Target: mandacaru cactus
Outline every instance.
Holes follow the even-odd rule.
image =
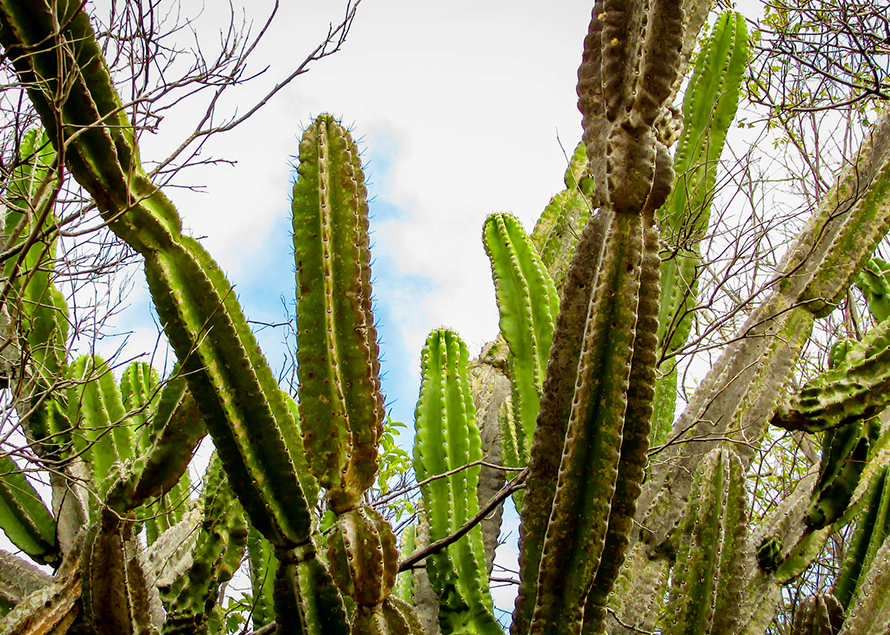
[[[423,350],[421,362],[422,384],[415,417],[416,434],[414,465],[418,480],[423,482],[436,475],[448,475],[434,480],[421,487],[430,528],[429,536],[432,541],[441,540],[462,528],[479,511],[476,492],[480,469],[478,465],[460,469],[482,459],[481,439],[475,421],[475,410],[469,385],[467,347],[454,332],[442,329],[430,333]],[[501,629],[494,617],[485,564],[481,528],[478,524],[459,542],[445,552],[433,555],[427,566],[431,582],[439,597],[439,619],[443,634],[460,633],[499,634]]]
[[[423,557],[439,602],[439,626],[444,633],[498,633],[478,525],[477,482],[482,451],[474,401],[494,395],[473,395],[467,349],[451,330],[435,330],[424,351],[414,463],[433,544],[412,555],[413,535],[403,536],[401,564],[395,529],[366,499],[376,475],[385,414],[371,301],[367,195],[356,144],[335,118],[323,114],[303,132],[293,196],[299,379],[296,401],[280,389],[226,278],[199,242],[183,234],[178,213],[140,165],[137,141],[81,3],[0,0],[0,42],[46,127],[49,146],[30,132],[9,188],[6,238],[20,256],[4,269],[3,303],[11,326],[3,369],[34,456],[0,454],[0,526],[31,559],[57,568],[52,577],[36,573],[19,558],[0,554],[0,630],[7,632],[154,632],[223,632],[219,603],[223,586],[248,553],[253,628],[305,635],[419,634],[416,588],[396,574]],[[519,592],[510,628],[515,635],[650,632],[764,633],[773,617],[782,584],[804,572],[829,535],[862,514],[834,594],[846,610],[841,627],[830,595],[816,596],[799,607],[797,630],[864,633],[888,622],[887,451],[890,435],[879,422],[886,336],[880,324],[799,395],[782,395],[815,319],[829,313],[857,279],[875,308],[884,300],[883,271],[862,270],[890,224],[890,117],[883,116],[789,250],[765,299],[718,359],[677,421],[671,421],[675,383],[657,383],[659,357],[677,354],[688,333],[687,309],[694,304],[696,268],[720,146],[735,107],[747,36],[737,13],[722,16],[696,62],[683,111],[685,131],[674,160],[668,150],[678,123],[669,105],[710,3],[663,0],[638,3],[595,2],[577,85],[585,135],[566,182],[575,197],[530,240],[510,215],[492,215],[483,229],[497,287],[505,356],[513,396],[490,411],[516,416],[504,439],[526,487],[521,507]],[[52,283],[52,202],[62,164],[93,198],[109,229],[142,256],[152,299],[179,364],[165,381],[143,362],[127,367],[118,382],[110,363],[91,355],[68,361],[66,305]],[[745,472],[769,422],[822,433],[822,460],[747,538]],[[191,501],[185,471],[205,431],[216,446],[198,501]],[[53,504],[46,504],[19,464],[25,457],[56,474]],[[316,512],[321,489],[329,521],[320,529]],[[666,399],[651,429],[657,386]],[[9,373],[7,361],[18,356],[25,378]],[[658,462],[648,463],[651,441],[659,443]],[[578,227],[578,243],[564,238]]]

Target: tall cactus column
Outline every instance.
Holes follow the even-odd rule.
[[[352,597],[358,606],[351,630],[356,634],[419,631],[419,624],[408,606],[390,595],[398,568],[398,552],[392,527],[378,512],[363,504],[362,495],[373,483],[377,468],[377,445],[383,430],[385,415],[380,384],[377,336],[371,309],[370,254],[366,192],[358,150],[349,133],[331,115],[322,115],[305,131],[300,146],[299,176],[293,190],[293,222],[296,271],[299,416],[310,470],[327,491],[328,506],[338,517],[328,541],[328,563],[334,579],[342,592]]]
[[[654,383],[659,274],[654,211],[664,203],[673,179],[670,156],[655,132],[657,122],[668,116],[665,107],[679,68],[684,18],[679,2],[630,3],[611,1],[595,3],[577,88],[597,198],[604,208],[590,221],[581,238],[564,283],[564,293],[550,355],[532,451],[520,546],[522,575],[512,631],[516,635],[528,633],[575,633],[600,631],[605,601],[623,559],[645,465]]]

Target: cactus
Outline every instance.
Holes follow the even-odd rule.
[[[466,346],[455,333],[442,329],[430,333],[423,350],[421,368],[423,380],[415,416],[416,436],[414,465],[418,480],[425,481],[435,476],[448,474],[447,478],[434,479],[421,489],[429,520],[431,541],[440,540],[464,526],[478,511],[475,493],[480,470],[478,466],[461,468],[482,458],[481,442],[475,422],[475,410],[470,392],[467,364],[468,354]],[[444,552],[433,556],[427,565],[431,582],[440,599],[440,624],[444,634],[467,632],[496,635],[502,631],[493,616],[492,602],[488,591],[481,528],[476,526],[467,537]]]
[[[503,444],[506,465],[513,467],[526,465],[540,405],[540,398],[558,305],[556,289],[541,260],[528,237],[515,217],[502,213],[490,215],[483,226],[483,242],[491,263],[495,286],[497,291],[501,331],[509,348],[508,364],[512,390],[511,406],[516,422],[515,432],[505,435],[504,439],[516,441]]]
[[[797,609],[791,635],[837,635],[841,628],[843,621],[843,609],[836,598],[830,594],[816,594],[808,597],[801,602]]]
[[[37,441],[38,459],[59,458],[70,472],[86,467],[90,513],[51,512],[42,503],[17,515],[15,522],[37,528],[25,539],[45,538],[73,515],[82,537],[58,538],[61,563],[53,579],[20,596],[1,628],[23,632],[38,620],[52,630],[131,632],[162,628],[155,593],[160,581],[185,593],[179,610],[168,597],[167,629],[209,626],[215,615],[203,613],[240,557],[252,527],[256,594],[269,595],[269,569],[275,561],[272,601],[278,631],[325,635],[420,632],[412,608],[391,594],[398,565],[393,530],[363,499],[375,475],[384,413],[370,291],[367,203],[358,155],[350,136],[331,116],[321,116],[304,134],[293,200],[300,356],[298,404],[284,396],[261,354],[228,281],[198,241],[183,235],[175,208],[141,168],[136,138],[105,67],[88,19],[79,4],[1,0],[0,40],[72,176],[91,194],[110,229],[143,256],[153,302],[178,359],[182,378],[169,380],[155,402],[154,380],[145,365],[126,371],[123,390],[116,386],[107,363],[88,355],[70,366],[60,352],[63,306],[46,302],[51,324],[29,347],[47,352],[33,372],[52,414],[33,413],[25,428]],[[780,583],[802,572],[828,535],[877,498],[854,484],[886,466],[887,434],[878,438],[869,403],[879,386],[854,394],[835,381],[814,385],[823,403],[840,404],[844,414],[825,438],[822,462],[766,521],[749,549],[741,549],[742,480],[815,319],[828,313],[852,283],[888,227],[890,183],[890,118],[884,117],[790,249],[766,298],[704,379],[653,465],[647,464],[652,411],[660,305],[677,283],[660,293],[656,212],[669,230],[699,238],[703,223],[684,214],[671,224],[673,169],[668,150],[673,117],[667,107],[693,38],[683,28],[704,21],[701,5],[666,1],[634,3],[596,2],[578,80],[588,169],[570,170],[571,183],[600,208],[585,225],[560,287],[562,294],[543,382],[545,336],[523,316],[524,333],[534,332],[535,348],[508,337],[516,378],[541,395],[533,434],[525,396],[515,399],[516,447],[532,438],[522,514],[520,590],[511,628],[515,634],[620,632],[650,622],[670,576],[676,582],[667,609],[679,628],[715,613],[736,625],[711,627],[762,633],[771,618]],[[427,351],[427,377],[418,407],[418,476],[450,473],[426,485],[431,531],[451,533],[473,514],[475,469],[459,469],[482,454],[473,433],[467,355],[452,333],[437,331]],[[497,631],[485,594],[485,565],[477,529],[430,558],[446,630]],[[175,487],[205,426],[220,457],[203,492],[204,509],[155,527],[150,559],[141,558],[135,532],[147,502]],[[887,545],[863,550],[861,538],[843,632],[864,632],[886,622]],[[546,286],[529,243],[512,239],[515,222],[498,215],[485,228],[514,243],[525,282],[515,285],[509,302],[538,310],[552,305],[550,287],[539,304],[521,296]],[[850,351],[835,371],[847,378],[858,372],[881,376],[879,335]],[[200,522],[216,536],[179,552],[168,546]],[[713,156],[702,153],[680,173],[704,188]],[[320,484],[332,519],[327,538],[320,538],[313,512]],[[739,36],[738,22],[729,16],[718,23],[718,34]],[[724,76],[701,55],[701,77],[717,81]],[[54,383],[73,377],[67,409]],[[714,120],[727,117],[731,107],[718,100]],[[156,560],[173,553],[174,565],[162,571]],[[35,557],[51,557],[53,547],[35,546]],[[689,567],[674,568],[677,544]],[[33,290],[51,298],[50,283],[40,282]],[[697,583],[700,576],[717,581],[710,591]],[[272,625],[267,601],[258,620]],[[693,82],[691,93],[706,93],[705,83]],[[67,100],[54,99],[64,78]],[[697,125],[688,108],[690,139]]]
[[[697,270],[701,265],[700,244],[707,231],[718,162],[724,146],[727,131],[735,115],[743,72],[747,61],[747,34],[743,17],[738,12],[726,11],[720,16],[709,38],[698,55],[683,103],[683,127],[674,156],[674,165],[677,176],[668,201],[656,214],[669,250],[662,263],[662,291],[660,301],[658,338],[663,357],[669,357],[687,342],[693,323],[692,311],[697,303]],[[654,409],[655,430],[653,444],[663,444],[674,418],[677,385],[676,361],[667,358],[658,368],[664,376],[657,382]]]
[[[681,543],[674,572],[669,607],[674,610],[669,613],[664,633],[734,633],[742,597],[743,561],[747,544],[747,497],[741,463],[736,455],[729,450],[717,448],[704,459],[696,475],[690,504],[680,527]]]

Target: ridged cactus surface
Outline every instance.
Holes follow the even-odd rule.
[[[414,466],[418,481],[448,473],[447,477],[432,480],[422,488],[431,541],[440,540],[462,527],[478,510],[476,491],[480,467],[463,467],[482,459],[481,441],[475,419],[475,410],[469,385],[467,347],[455,333],[441,328],[428,336],[421,358],[422,385],[416,408]],[[427,567],[431,582],[439,597],[440,625],[444,634],[468,632],[495,635],[502,631],[494,617],[488,588],[481,528],[477,525],[471,529],[468,536],[452,545],[444,552],[431,556]]]
[[[377,447],[385,418],[379,376],[378,344],[371,309],[370,256],[366,192],[357,148],[349,133],[330,115],[322,115],[306,130],[300,144],[299,175],[293,190],[293,222],[296,271],[298,346],[299,408],[303,439],[312,472],[326,490],[335,513],[347,511],[359,502],[362,494],[373,482],[377,467]]]
[[[558,306],[557,291],[537,252],[518,220],[513,215],[498,213],[489,216],[483,225],[483,241],[491,264],[497,294],[501,331],[509,348],[508,361],[512,392],[511,408],[517,426],[515,432],[506,437],[517,441],[506,445],[505,464],[513,467],[526,466],[540,404],[540,399]],[[516,455],[511,449],[516,446]]]

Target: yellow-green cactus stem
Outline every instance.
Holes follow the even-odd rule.
[[[374,606],[386,599],[395,584],[399,558],[395,535],[389,523],[379,512],[367,506],[359,506],[340,515],[327,537],[327,562],[331,574],[341,591],[362,606]]]
[[[143,450],[138,457],[123,468],[121,478],[111,486],[106,496],[105,504],[123,516],[152,497],[162,496],[187,479],[187,469],[199,442],[206,436],[207,430],[204,420],[183,378],[176,377],[167,382],[158,400],[158,407],[154,413],[145,436],[153,440],[151,445]],[[176,512],[175,519],[182,513]],[[168,521],[166,525],[176,524]]]
[[[519,450],[518,463],[507,462],[511,467],[526,466],[539,408],[540,398],[558,305],[558,296],[554,285],[531,241],[516,218],[509,214],[498,213],[488,216],[483,227],[483,242],[490,261],[497,294],[501,331],[509,347],[508,361],[512,388],[512,408],[518,424],[516,435]],[[508,451],[505,455],[509,460],[513,453]]]
[[[673,572],[673,583],[665,626],[665,635],[681,633],[734,633],[742,598],[744,566],[747,542],[747,521],[746,496],[742,464],[736,455],[729,450],[718,448],[707,455],[700,465],[679,534],[683,537]]]
[[[127,419],[118,385],[107,362],[97,356],[86,355],[77,359],[69,368],[69,376],[73,384],[68,395],[68,417],[72,426],[72,439],[77,450],[89,459],[95,488],[100,497],[105,495],[117,474],[122,463],[132,458],[134,453],[131,428]]]
[[[294,186],[292,203],[296,272],[298,369],[299,385],[298,398],[303,439],[312,472],[327,491],[332,509],[339,514],[359,503],[362,493],[373,484],[377,466],[377,447],[385,418],[379,375],[378,346],[371,308],[370,255],[366,191],[358,150],[349,133],[331,115],[322,115],[305,131],[301,142],[297,181]]]
[[[475,412],[468,374],[468,352],[466,346],[454,332],[440,328],[429,335],[421,355],[421,389],[415,413],[414,469],[419,481],[450,472],[450,476],[433,480],[421,488],[430,528],[430,541],[444,538],[463,526],[478,510],[476,494],[480,466],[461,469],[482,457],[481,440],[475,420]],[[430,580],[440,599],[439,614],[443,634],[470,632],[490,635],[496,635],[502,631],[493,616],[492,600],[489,594],[481,528],[477,525],[463,538],[444,551],[430,556],[427,564]]]
[[[14,545],[40,564],[57,564],[60,556],[56,533],[55,519],[23,472],[8,454],[0,452],[0,528]]]
[[[595,205],[589,196],[592,192],[592,181],[587,174],[588,164],[584,143],[579,143],[570,161],[565,174],[566,189],[556,194],[547,205],[536,223],[530,238],[555,285],[560,288],[579,236]]]
[[[148,433],[148,425],[150,417],[160,396],[160,378],[157,373],[148,362],[140,361],[134,361],[127,365],[121,376],[120,385],[120,391],[124,407],[128,415],[128,419],[134,430],[135,437],[139,440],[138,447],[143,450],[150,446],[152,437]]]
[[[336,585],[327,569],[316,556],[313,545],[305,545],[285,552],[277,550],[279,564],[274,583],[274,602],[278,631],[282,633],[303,633],[307,635],[325,635],[329,633],[363,635],[350,629],[343,606],[343,601]]]

